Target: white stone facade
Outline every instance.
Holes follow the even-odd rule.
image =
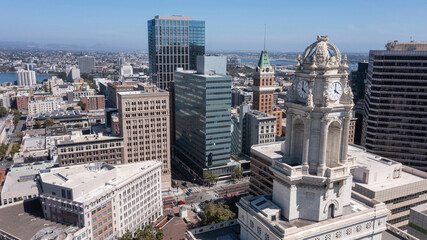
[[[273,174],[273,195],[243,198],[238,204],[242,240],[298,239],[326,240],[337,239],[381,239],[382,231],[386,230],[386,218],[389,213],[384,203],[368,199],[357,193],[352,193],[352,176],[350,170],[354,168],[354,157],[348,155],[348,144],[349,124],[353,105],[352,94],[348,81],[346,56],[342,57],[337,47],[328,41],[328,36],[318,36],[317,41],[309,46],[302,57],[298,57],[297,68],[287,100],[286,137],[282,158],[273,161],[270,169]]]
[[[95,240],[102,239],[114,239],[123,235],[127,229],[133,232],[145,225],[153,222],[162,215],[161,182],[161,162],[149,161],[130,165],[113,166],[104,163],[90,164],[52,169],[50,173],[41,173],[40,178],[40,184],[43,191],[40,196],[42,202],[44,215],[47,219],[70,224],[86,229],[86,235],[90,238]]]
[[[28,111],[29,115],[41,113],[51,112],[60,109],[61,101],[60,99],[56,98],[50,98],[52,99],[40,100],[30,101],[28,104]]]
[[[27,70],[19,70],[17,73],[17,82],[18,86],[31,86],[36,84],[36,76],[35,71]]]

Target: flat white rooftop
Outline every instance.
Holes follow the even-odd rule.
[[[381,172],[386,168],[391,166],[401,164],[394,161],[377,155],[372,153],[367,152],[363,149],[355,146],[349,145],[347,153],[355,157],[355,164],[361,167],[366,168],[374,172]],[[356,182],[366,188],[376,192],[387,189],[410,184],[425,180],[426,178],[422,177],[419,175],[412,174],[404,170],[403,170],[398,178],[390,178],[386,181],[382,181],[373,183],[366,183]],[[409,167],[402,166],[403,169],[407,168]]]
[[[255,145],[251,147],[251,152],[258,153],[256,154],[262,155],[272,160],[281,160],[283,157],[283,153],[281,149],[283,141],[279,141],[281,142],[276,142],[264,144]]]
[[[127,181],[131,178],[138,174],[145,173],[161,166],[160,161],[144,161],[146,162],[118,165],[110,165],[102,162],[66,167],[54,168],[49,172],[40,174],[42,182],[71,189],[75,189],[79,191],[73,192],[74,201],[80,202],[84,202],[93,198],[104,192],[114,188],[119,185]]]

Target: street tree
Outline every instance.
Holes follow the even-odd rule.
[[[239,180],[243,178],[243,169],[241,167],[237,167],[233,169],[235,170],[234,171],[231,176],[233,180]]]
[[[38,121],[36,121],[35,124],[34,128],[36,129],[40,129],[42,126],[40,122]]]
[[[8,113],[7,109],[3,106],[0,106],[0,117],[5,117]]]
[[[86,103],[84,103],[80,101],[76,104],[81,107],[82,110],[85,110],[86,108]]]
[[[218,182],[219,178],[218,175],[209,173],[205,174],[204,180],[207,184],[210,187],[214,185]]]
[[[230,210],[228,206],[227,206],[222,203],[217,203],[209,202],[203,206],[203,215],[201,216],[202,220],[201,223],[203,226],[210,225],[234,219],[235,215],[235,213]]]
[[[48,117],[47,119],[46,117],[45,126],[48,127],[55,125],[54,124],[54,122],[52,118]]]

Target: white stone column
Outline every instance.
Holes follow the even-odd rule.
[[[319,175],[323,176],[326,169],[326,156],[327,150],[326,152],[328,137],[328,133],[327,129],[329,120],[324,117],[322,117],[321,121],[320,140],[320,141],[319,161],[317,175]]]
[[[286,156],[290,156],[291,145],[292,137],[292,131],[291,131],[293,127],[293,114],[291,113],[286,113],[286,125],[285,142],[285,151],[284,155]]]
[[[344,117],[342,121],[343,122],[342,127],[342,132],[341,151],[341,163],[346,164],[347,162],[348,143],[349,132],[349,128],[350,118],[348,117]]]
[[[308,159],[309,155],[310,139],[311,123],[311,119],[310,115],[306,115],[304,121],[304,134],[303,147],[302,162],[302,166],[306,169],[304,170],[308,171]]]

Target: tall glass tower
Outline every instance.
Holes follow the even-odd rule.
[[[173,78],[174,71],[178,68],[182,68],[185,70],[196,69],[196,56],[205,54],[205,22],[193,20],[191,17],[177,16],[162,16],[160,15],[148,21],[149,69],[151,75],[154,83],[161,89],[169,89],[169,85]]]
[[[231,116],[230,108],[231,104],[231,77],[226,75],[226,56],[198,56],[198,71],[190,71],[178,70],[175,74],[175,100],[176,142],[175,147],[176,161],[186,166],[186,169],[202,182],[206,173],[213,173],[219,176],[220,180],[229,176],[233,171],[235,166],[230,162],[231,132],[230,120]]]

